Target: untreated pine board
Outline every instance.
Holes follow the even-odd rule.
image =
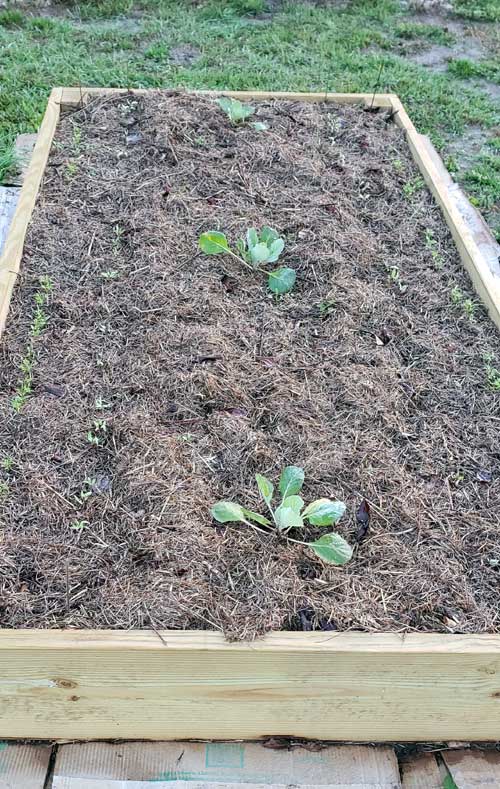
[[[326,787],[333,789],[400,789],[398,762],[391,747],[336,746],[314,750],[299,747],[278,750],[270,749],[256,743],[232,742],[191,743],[182,741],[173,743],[87,743],[66,745],[59,748],[54,770],[53,789],[103,789],[119,785],[126,789],[145,789],[153,783],[159,787],[216,787],[228,789],[235,787],[271,789],[284,789],[289,786]]]
[[[442,752],[442,756],[456,785],[457,789],[476,789],[476,787],[484,787],[490,789],[497,789],[500,785],[500,752],[492,750],[473,751],[469,750],[451,750]],[[500,738],[500,726],[497,731]]]
[[[257,739],[271,734],[343,741],[424,741],[457,739],[496,740],[500,726],[500,636],[363,634],[275,633],[251,643],[227,643],[219,633],[166,631],[160,635],[147,631],[68,631],[0,630],[0,736],[65,739],[140,738],[156,740],[185,739]]]
[[[61,88],[55,88],[51,93],[28,169],[24,181],[10,228],[0,259],[0,337],[4,328],[7,316],[12,292],[21,261],[26,232],[36,200],[50,150],[54,133],[59,119]]]
[[[392,109],[394,94],[345,93],[272,91],[240,91],[218,90],[191,90],[190,94],[215,97],[223,95],[230,96],[243,100],[262,100],[277,99],[291,101],[309,101],[313,102],[332,101],[343,104],[363,104],[375,107]],[[61,88],[61,105],[68,107],[78,107],[90,98],[108,94],[118,94],[131,93],[140,95],[151,93],[150,89],[102,88],[83,87],[79,88]]]
[[[6,742],[0,742],[0,789],[43,789],[49,766],[52,749],[50,745],[16,744],[10,744]]]

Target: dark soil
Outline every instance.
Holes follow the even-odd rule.
[[[249,125],[233,128],[213,100],[159,92],[140,99],[130,96],[101,98],[61,121],[26,243],[22,272],[2,342],[0,380],[0,458],[13,457],[12,469],[1,469],[0,625],[5,627],[164,628],[222,629],[230,638],[247,638],[279,628],[465,632],[499,631],[500,394],[489,385],[484,359],[498,350],[498,332],[478,304],[472,317],[450,298],[454,287],[475,298],[440,213],[426,189],[408,189],[419,176],[400,131],[381,114],[331,105],[270,102],[260,104],[257,115],[270,129],[259,134]],[[359,526],[355,514],[364,498],[370,503],[371,522],[350,563],[341,569],[325,565],[305,548],[236,524],[212,523],[208,507],[225,497],[262,512],[253,478],[257,470],[275,480],[286,463],[306,469],[305,499],[329,496],[347,501],[348,514],[337,528],[352,544]],[[253,276],[229,257],[207,257],[196,246],[201,231],[223,229],[232,243],[250,226],[274,226],[287,240],[282,262],[298,270],[293,293],[274,301],[260,275]],[[48,327],[35,342],[37,357],[32,394],[19,416],[11,408],[41,275],[52,277]],[[96,419],[107,422],[98,447],[87,440]],[[432,231],[437,260],[424,238]],[[321,530],[308,527],[305,537],[317,537]]]

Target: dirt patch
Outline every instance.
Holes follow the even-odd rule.
[[[491,130],[486,130],[479,126],[472,125],[467,127],[463,134],[449,141],[446,148],[447,154],[453,157],[461,169],[465,170],[471,167],[476,163],[488,140],[491,136]]]
[[[172,65],[189,66],[201,58],[201,54],[200,50],[193,46],[188,44],[175,47],[170,50],[169,61]]]
[[[347,107],[277,102],[260,103],[257,117],[270,128],[258,134],[250,125],[234,128],[212,100],[158,92],[140,100],[130,96],[99,99],[61,122],[26,243],[22,272],[2,345],[0,372],[0,456],[12,459],[2,470],[0,581],[0,624],[5,627],[218,628],[232,637],[249,638],[274,628],[484,632],[498,630],[500,455],[498,449],[500,398],[488,385],[484,357],[493,358],[499,335],[479,306],[471,317],[449,298],[453,285],[474,298],[440,213],[421,183],[401,132],[381,115]],[[353,544],[358,525],[354,514],[364,497],[371,503],[371,523],[350,564],[341,569],[323,564],[304,547],[233,524],[214,525],[208,507],[218,499],[229,498],[262,512],[253,477],[258,471],[275,480],[285,464],[305,466],[305,499],[328,496],[345,500],[349,511],[337,529]],[[297,285],[290,295],[274,301],[262,281],[228,258],[203,256],[196,246],[201,231],[222,228],[233,243],[249,226],[274,225],[287,241],[283,261],[297,270]],[[46,328],[34,342],[36,358],[32,394],[19,416],[11,408],[41,275],[53,278]],[[310,526],[300,538],[317,537],[322,531]]]

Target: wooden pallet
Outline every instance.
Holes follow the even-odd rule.
[[[276,735],[343,741],[399,741],[498,740],[500,733],[500,635],[325,633],[274,633],[251,644],[226,642],[219,633],[201,632],[4,630],[0,632],[0,735],[7,738],[76,739],[128,738],[159,740],[187,738],[252,739]],[[239,93],[227,94],[254,100],[275,97],[297,100],[369,104],[389,110],[403,129],[420,170],[442,209],[464,263],[493,320],[500,326],[500,269],[486,253],[465,212],[461,211],[437,154],[416,131],[396,95]],[[34,206],[61,110],[73,108],[104,90],[56,88],[52,93],[0,261],[0,333],[5,323],[12,290],[19,271],[26,229]]]
[[[0,744],[0,789],[147,789],[153,785],[159,789],[261,789],[285,789],[289,786],[331,789],[474,789],[478,787],[500,787],[500,752],[492,750],[450,750],[420,754],[398,760],[393,747],[353,746],[333,746],[319,750],[297,746],[276,750],[254,743],[198,743],[184,742],[162,743],[126,743],[114,744],[98,742],[56,746],[28,744]]]

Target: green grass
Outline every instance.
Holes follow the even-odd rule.
[[[3,175],[1,152],[6,157],[16,133],[34,131],[39,125],[50,88],[55,85],[89,85],[127,87],[163,87],[356,91],[373,91],[382,66],[379,90],[399,93],[419,131],[429,134],[436,145],[446,153],[446,140],[462,133],[469,123],[492,129],[500,120],[498,104],[468,80],[472,75],[490,79],[494,62],[477,63],[456,59],[446,73],[435,73],[401,56],[406,47],[453,43],[453,35],[438,25],[428,25],[411,19],[397,0],[352,0],[345,9],[333,4],[283,2],[272,13],[265,0],[206,0],[195,4],[174,0],[83,0],[79,3],[66,2],[67,13],[59,18],[34,17],[26,12],[9,10],[0,13],[0,179]],[[472,191],[483,204],[491,205],[492,186],[476,167],[467,180]],[[188,43],[202,54],[191,66],[174,65],[170,61],[171,49]],[[496,2],[457,2],[460,14],[465,6],[489,16]],[[477,168],[488,167],[490,162],[477,162]]]
[[[0,183],[3,182],[8,174],[16,170],[18,165],[18,160],[12,143],[7,142],[0,151]]]
[[[455,0],[454,5],[455,13],[462,18],[481,21],[496,22],[500,21],[500,5],[498,0]]]
[[[448,71],[453,75],[462,79],[483,78],[500,85],[500,62],[493,60],[486,60],[475,62],[465,58],[450,60],[448,64]]]

